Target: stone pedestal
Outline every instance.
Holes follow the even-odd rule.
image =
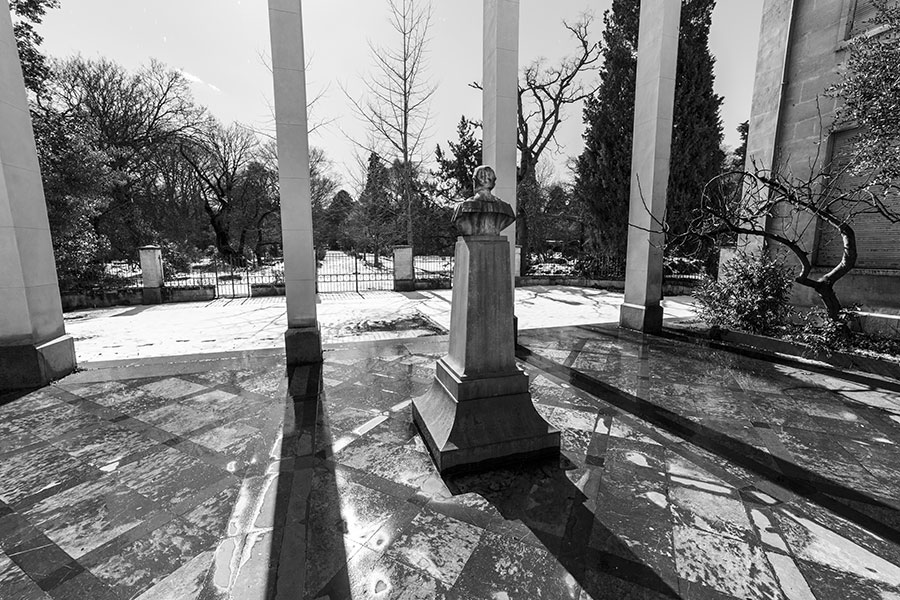
[[[162,302],[162,288],[164,284],[164,278],[162,258],[162,251],[160,247],[151,245],[139,248],[139,254],[142,273],[142,304],[146,305],[153,304],[158,304]]]
[[[441,474],[486,468],[527,458],[554,455],[559,453],[560,433],[548,425],[535,410],[528,387],[528,377],[515,365],[512,290],[510,284],[510,247],[506,237],[496,234],[478,234],[461,237],[456,243],[452,299],[449,353],[437,362],[435,379],[428,393],[412,401],[413,418]]]
[[[412,246],[406,245],[397,245],[393,249],[394,291],[406,292],[406,291],[415,291],[414,259]]]

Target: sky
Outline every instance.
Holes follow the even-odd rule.
[[[62,57],[78,53],[88,57],[108,57],[133,70],[153,58],[185,72],[197,101],[224,122],[238,121],[258,129],[274,130],[272,114],[273,81],[267,65],[270,51],[266,0],[61,0],[61,7],[48,13],[40,27],[46,54]],[[365,140],[365,126],[354,117],[346,94],[359,98],[362,93],[361,79],[372,67],[370,44],[389,47],[394,41],[388,21],[387,0],[303,0],[308,95],[320,97],[311,110],[310,122],[323,124],[312,132],[309,143],[324,149],[338,178],[352,191],[359,180],[358,151],[352,140]],[[431,103],[431,121],[427,160],[433,160],[433,146],[456,139],[455,128],[461,116],[481,119],[480,93],[467,84],[481,79],[482,31],[482,0],[433,0],[433,17],[428,48],[428,74],[437,88]],[[710,48],[716,59],[716,92],[725,97],[721,113],[726,145],[738,145],[737,124],[749,118],[762,0],[718,0],[710,33]],[[575,21],[585,10],[594,13],[593,40],[601,36],[603,11],[609,8],[612,0],[522,0],[520,7],[520,67],[542,57],[552,63],[575,49],[561,21]],[[569,106],[557,137],[560,148],[549,157],[557,178],[568,179],[566,160],[581,153],[583,127],[581,106]]]

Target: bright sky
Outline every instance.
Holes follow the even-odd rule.
[[[263,0],[62,0],[60,8],[48,14],[40,28],[46,52],[57,57],[80,53],[88,57],[106,56],[132,69],[154,58],[183,71],[192,82],[195,99],[224,122],[237,121],[260,128],[271,128],[272,79],[266,65],[269,49],[267,3]],[[303,0],[304,30],[308,67],[307,78],[310,97],[323,94],[310,116],[313,122],[332,121],[312,134],[311,143],[324,149],[339,176],[352,190],[357,169],[354,146],[347,138],[365,139],[365,127],[354,119],[342,86],[352,94],[361,94],[359,79],[372,66],[368,44],[391,45],[393,32],[387,22],[387,0]],[[482,0],[434,0],[429,59],[431,77],[438,87],[431,106],[433,116],[428,159],[432,161],[434,145],[455,138],[455,127],[461,115],[480,120],[480,93],[467,85],[481,78]],[[737,146],[736,125],[749,117],[762,0],[718,0],[711,32],[711,48],[716,59],[716,91],[725,97],[722,114],[727,144]],[[540,0],[522,0],[520,23],[520,65],[542,56],[552,61],[568,54],[573,45],[560,23],[563,19],[574,20],[587,9],[596,15],[592,33],[598,39],[602,31],[602,15],[612,0],[563,0],[553,3]],[[566,179],[566,158],[578,155],[583,147],[581,107],[571,107],[557,138],[563,149],[552,157],[558,175]]]

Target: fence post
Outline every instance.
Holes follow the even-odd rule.
[[[518,277],[522,275],[521,270],[521,259],[522,245],[515,245],[515,259],[513,275],[514,277]]]
[[[139,248],[141,269],[142,269],[142,304],[157,304],[162,303],[162,290],[164,283],[163,268],[161,250],[159,246],[150,245]]]
[[[413,251],[411,246],[407,245],[399,245],[393,247],[393,267],[394,291],[415,291],[415,277],[413,263]]]

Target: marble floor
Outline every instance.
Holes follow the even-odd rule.
[[[563,455],[557,460],[442,481],[411,423],[409,401],[430,385],[434,360],[446,350],[446,336],[327,346],[324,364],[285,373],[280,351],[265,350],[102,364],[102,368],[80,371],[42,390],[0,396],[0,600],[349,598],[548,599],[900,599],[900,382],[785,361],[768,361],[666,337],[644,337],[607,327],[579,326],[522,332],[517,354],[530,377],[535,406],[562,433]]]

